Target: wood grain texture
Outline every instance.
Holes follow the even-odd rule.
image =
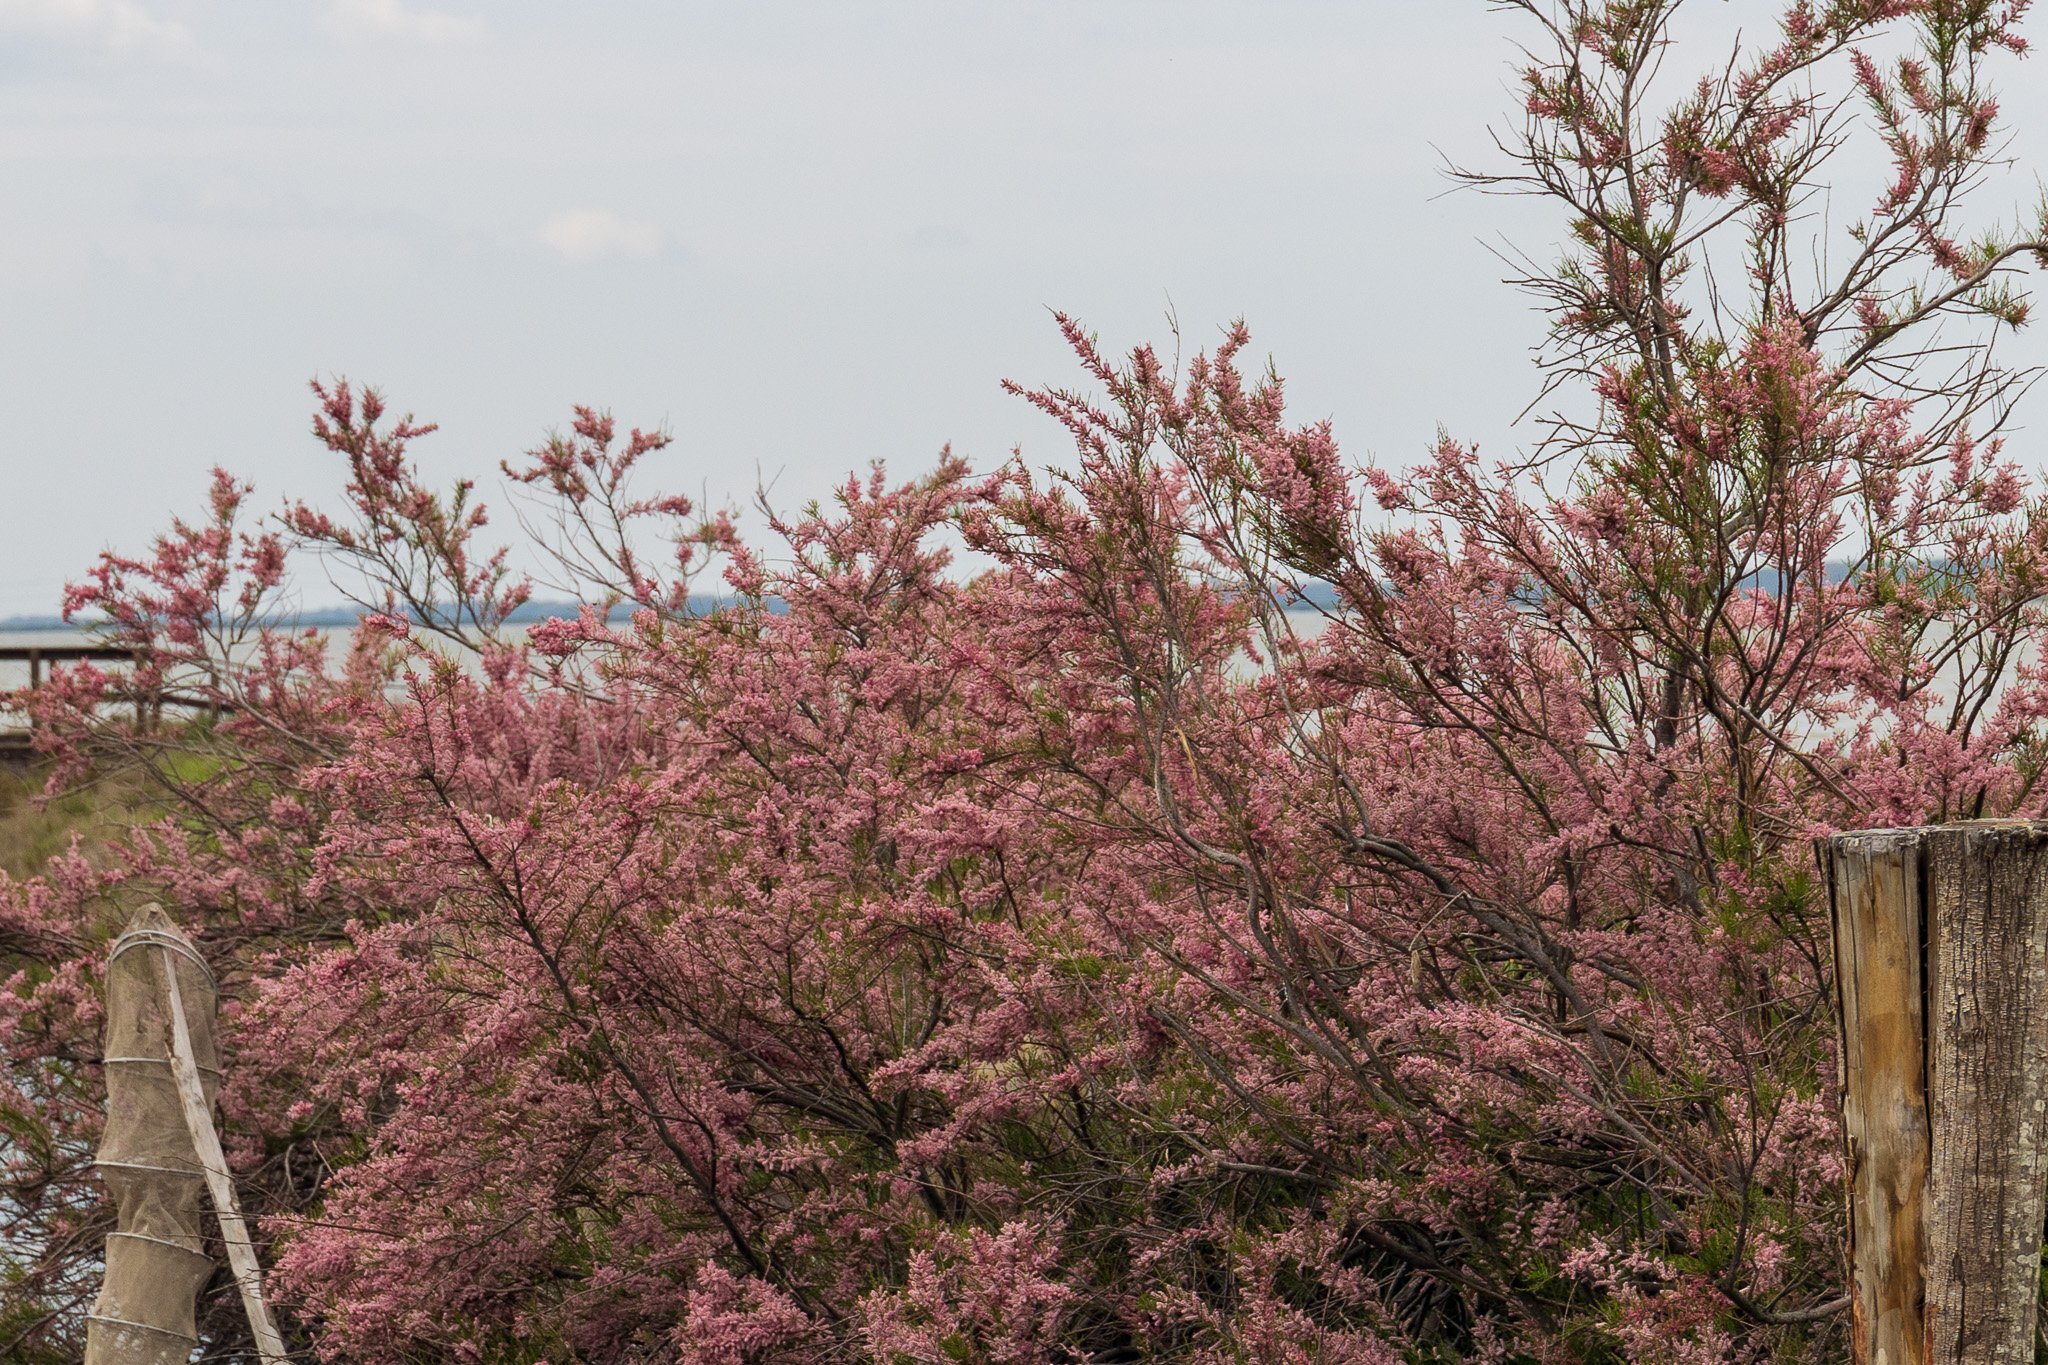
[[[289,1356],[264,1299],[260,1266],[234,1191],[233,1180],[213,1121],[212,1100],[205,1088],[182,997],[177,950],[167,943],[160,947],[162,976],[170,1027],[169,1060],[191,1139],[215,1208],[230,1268],[239,1290],[263,1365],[284,1365]],[[174,930],[169,933],[183,943],[186,954],[196,957],[196,951]]]
[[[1861,1365],[1926,1365],[1924,1261],[1930,1137],[1924,1082],[1922,831],[1886,830],[1838,836],[1821,844],[1831,889],[1841,1041],[1839,1056],[1850,1217],[1853,1358]]]
[[[1929,1171],[1926,1322],[1931,1365],[2033,1365],[2048,1133],[2048,826],[2011,822],[1975,822],[1929,829],[1924,837],[1927,868],[1928,1090],[1932,1139]]]

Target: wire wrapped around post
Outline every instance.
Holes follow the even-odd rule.
[[[153,903],[117,939],[108,959],[105,1052],[109,1115],[96,1162],[117,1209],[117,1226],[107,1239],[103,1288],[89,1316],[86,1365],[181,1365],[198,1346],[194,1301],[216,1268],[205,1247],[200,1194],[209,1190],[260,1355],[268,1362],[284,1359],[282,1343],[263,1302],[257,1266],[211,1117],[220,1077],[215,1028],[218,988],[203,959]]]

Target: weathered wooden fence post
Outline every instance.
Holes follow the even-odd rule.
[[[2034,1360],[2048,1158],[2048,824],[1992,821],[1839,835],[1821,843],[1833,917],[1840,1019],[1843,1121],[1847,1148],[1854,1353],[1858,1365],[2030,1365]]]
[[[194,1319],[194,1298],[214,1272],[214,1263],[206,1251],[199,1199],[203,1188],[214,1206],[225,1254],[243,1299],[259,1356],[268,1365],[282,1365],[287,1356],[263,1298],[260,1270],[213,1121],[220,1065],[214,1038],[217,989],[198,950],[151,904],[114,943],[107,966],[106,1066],[110,1108],[97,1162],[116,1207],[117,1226],[107,1239],[103,1286],[89,1317],[85,1365],[184,1365],[199,1344]]]

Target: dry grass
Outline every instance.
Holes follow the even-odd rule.
[[[95,783],[46,803],[38,800],[44,773],[26,765],[0,764],[0,870],[16,879],[40,873],[49,858],[70,848],[74,835],[87,849],[102,844],[134,818],[137,793],[126,783]]]

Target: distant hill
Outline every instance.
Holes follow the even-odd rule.
[[[364,613],[363,609],[353,606],[331,606],[311,609],[278,618],[274,624],[291,627],[353,627]],[[72,632],[91,629],[94,623],[91,618],[67,623],[59,614],[0,616],[0,631],[23,632],[46,630]],[[528,601],[506,618],[514,624],[530,624],[557,617],[576,617],[580,605],[571,601]],[[709,612],[732,601],[729,597],[702,595],[689,599],[692,611]],[[614,609],[610,618],[623,622],[630,614],[630,609],[622,606]],[[779,610],[779,604],[771,604],[770,611]]]

